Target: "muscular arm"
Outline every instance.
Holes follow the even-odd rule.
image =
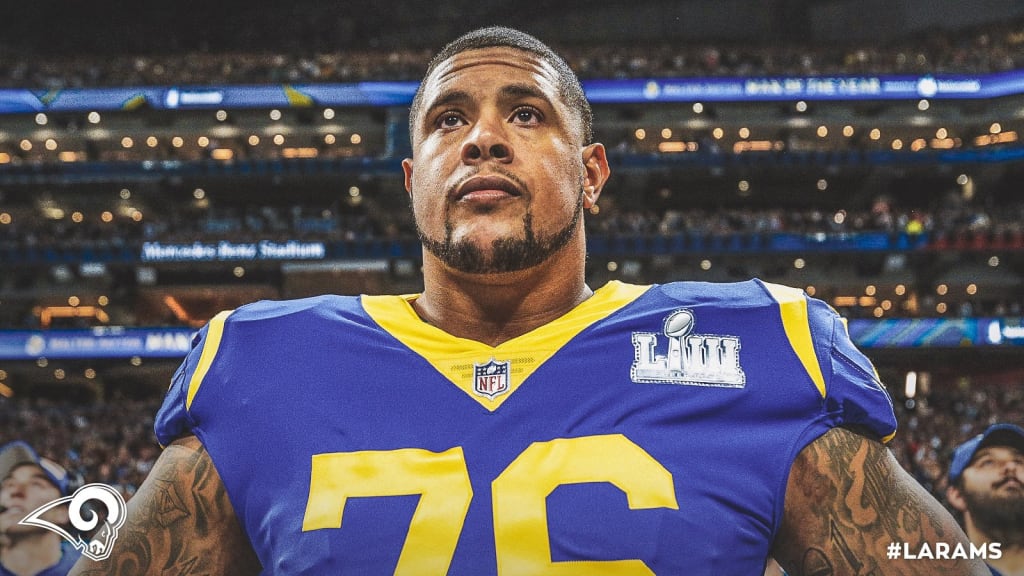
[[[911,551],[918,551],[924,542],[934,551],[936,543],[949,543],[951,553],[959,542],[969,551],[969,542],[950,514],[899,465],[892,454],[881,444],[844,429],[836,428],[814,441],[799,454],[792,466],[787,486],[783,524],[771,554],[793,576],[874,575],[969,575],[986,576],[990,573],[981,561],[934,559],[887,559],[887,546],[893,542],[908,543]]]
[[[236,518],[222,482],[205,449],[198,439],[193,436],[175,441],[162,453],[142,486],[129,502],[126,522],[120,531],[111,557],[99,563],[83,557],[69,573],[74,576],[91,576],[132,574],[145,575],[248,575],[260,573],[259,564]]]

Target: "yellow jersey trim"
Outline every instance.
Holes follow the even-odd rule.
[[[193,400],[219,349],[223,333],[224,323],[233,310],[226,310],[217,314],[209,321],[206,336],[197,366],[189,382],[186,400],[186,409],[190,409]]]
[[[489,411],[495,411],[546,361],[582,330],[613,313],[645,293],[650,287],[612,281],[596,291],[592,296],[558,319],[494,347],[472,340],[453,336],[423,321],[410,305],[419,295],[387,296],[362,296],[361,301],[364,309],[374,321],[412,351],[420,355],[442,375]],[[493,398],[474,392],[475,365],[484,365],[492,361],[500,363],[509,362],[508,391]]]
[[[822,398],[826,398],[826,389],[823,374],[815,352],[809,322],[807,302],[803,290],[777,284],[765,283],[765,286],[779,305],[781,318],[789,343],[817,388]]]

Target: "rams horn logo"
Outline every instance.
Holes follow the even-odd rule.
[[[21,520],[20,524],[40,527],[56,533],[69,542],[85,556],[98,561],[107,559],[110,555],[119,529],[124,525],[126,514],[126,504],[119,492],[104,484],[95,483],[82,486],[72,495],[55,500],[40,507]],[[101,502],[107,509],[102,525],[90,541],[86,542],[79,536],[74,536],[62,527],[42,519],[41,515],[56,507],[68,502],[68,515],[72,527],[82,533],[86,533],[95,529],[100,523],[99,515],[93,510],[84,510],[88,517],[83,516],[83,506],[92,501]]]

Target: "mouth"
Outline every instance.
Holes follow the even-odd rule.
[[[460,185],[454,192],[451,198],[455,201],[481,201],[485,202],[496,201],[512,197],[522,197],[522,191],[512,182],[504,178],[493,176],[479,176],[471,178]]]

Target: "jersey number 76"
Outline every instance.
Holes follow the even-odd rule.
[[[678,508],[671,474],[646,451],[621,434],[558,439],[533,443],[506,467],[492,482],[492,501],[497,574],[501,576],[533,575],[540,576],[654,576],[645,563],[638,559],[552,563],[548,535],[546,497],[560,485],[593,482],[608,482],[625,492],[630,509]],[[414,448],[392,450],[314,454],[310,487],[302,531],[341,528],[345,504],[348,497],[420,495],[394,572],[395,576],[444,576],[450,566],[473,494],[462,447],[455,447],[440,453]]]

